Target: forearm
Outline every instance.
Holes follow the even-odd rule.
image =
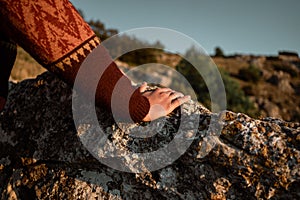
[[[100,42],[88,24],[84,21],[76,10],[68,0],[54,0],[52,5],[48,5],[46,1],[27,1],[23,0],[15,1],[4,1],[0,0],[0,20],[6,24],[4,31],[14,40],[35,58],[39,63],[50,71],[54,73],[67,83],[72,86],[76,78],[77,73],[82,63],[91,52],[98,46]],[[111,58],[104,49],[103,54],[99,55],[99,62],[87,76],[93,76],[93,70],[97,71],[102,70],[104,73],[99,82],[95,96],[97,105],[111,110],[111,103],[112,93],[117,82],[123,75]],[[122,94],[135,93],[130,100],[130,104],[128,109],[128,102],[123,102],[121,97],[118,105],[116,105],[121,112],[125,109],[130,110],[130,114],[135,121],[141,121],[148,112],[149,108],[149,101],[138,92],[134,92],[135,88],[132,87],[128,79],[121,88]],[[81,94],[90,93],[89,77],[85,77],[86,81],[82,81]],[[143,111],[139,110],[143,107]]]

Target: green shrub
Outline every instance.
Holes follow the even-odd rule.
[[[223,70],[220,69],[221,75],[224,82],[226,92],[227,100],[227,105],[228,109],[237,112],[245,113],[253,117],[257,117],[259,115],[259,111],[258,111],[245,93],[241,88],[238,82],[232,78],[231,78],[229,74]]]
[[[157,56],[161,51],[161,50],[153,48],[146,48],[144,49],[140,49],[129,52],[125,54],[120,57],[119,58],[120,61],[126,62],[130,65],[140,65],[150,63],[156,63],[157,61]]]
[[[231,110],[235,112],[240,112],[245,113],[253,117],[257,117],[259,113],[258,111],[248,97],[247,97],[237,81],[232,78],[228,73],[221,69],[219,69],[221,76],[223,80],[226,92],[227,104],[227,109]],[[209,94],[208,89],[203,79],[196,69],[186,60],[182,60],[176,67],[177,71],[179,72],[187,79],[197,95],[198,101],[208,108],[210,108],[211,104],[211,100]],[[195,54],[190,54],[194,57],[191,59],[198,59],[198,63],[204,61],[201,60],[201,56],[195,57]]]
[[[253,65],[251,65],[247,68],[243,68],[239,70],[238,77],[243,80],[248,81],[255,83],[256,83],[260,80],[262,72],[261,72],[259,68],[258,68]]]

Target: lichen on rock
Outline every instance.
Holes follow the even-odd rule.
[[[91,133],[96,135],[91,125],[85,122],[79,129],[75,126],[72,111],[72,90],[64,83],[47,71],[35,79],[27,80],[11,86],[8,102],[0,117],[0,193],[1,199],[180,199],[300,199],[300,123],[287,122],[273,118],[253,119],[244,114],[225,111],[218,113],[213,113],[197,103],[191,101],[183,106],[168,117],[154,121],[149,129],[139,124],[116,124],[110,114],[97,109],[98,119],[99,124],[106,130],[108,141],[106,148],[117,147],[120,155],[119,160],[132,171],[143,166],[143,173],[131,173],[124,171],[120,171],[104,164],[84,145],[84,139],[101,144],[98,140],[92,141]],[[178,138],[182,141],[191,141],[186,149],[176,142],[172,149],[183,153],[175,161],[154,171],[150,170],[152,166],[147,164],[146,160],[140,159],[139,153],[153,152],[169,144],[174,138]],[[109,151],[102,151],[97,156],[110,158]],[[196,131],[192,123],[179,124],[183,121],[197,122]],[[145,138],[139,138],[135,133],[140,133],[142,129]],[[159,163],[164,161],[164,156],[156,158]],[[126,152],[136,152],[127,157]],[[211,126],[214,122],[218,126]]]

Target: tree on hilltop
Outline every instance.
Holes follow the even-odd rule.
[[[224,57],[224,53],[222,49],[220,47],[216,47],[215,50],[215,56],[218,57]]]

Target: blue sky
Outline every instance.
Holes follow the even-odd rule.
[[[133,28],[150,27],[161,27],[175,30],[187,35],[195,40],[209,53],[213,53],[216,46],[220,46],[226,54],[240,53],[247,54],[254,54],[275,55],[281,50],[286,50],[300,52],[300,0],[256,0],[248,1],[240,0],[153,0],[70,0],[73,4],[84,12],[86,19],[99,19],[105,24],[107,28],[114,28],[122,32]],[[183,52],[189,46],[178,41],[168,41],[167,44],[163,42],[166,47],[171,46]]]

